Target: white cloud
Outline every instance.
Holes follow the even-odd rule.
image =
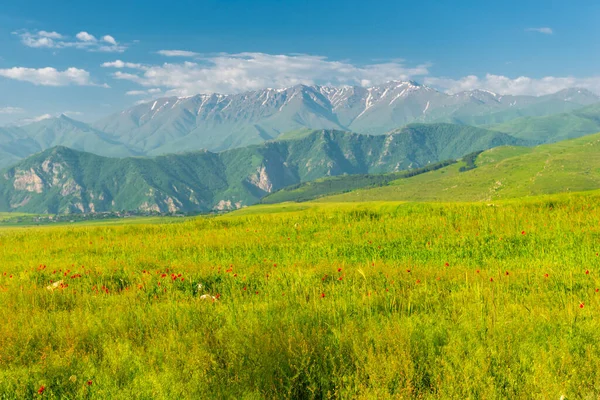
[[[117,45],[117,43],[113,36],[108,35],[106,35],[102,37],[102,40],[107,43],[114,45]]]
[[[167,57],[193,57],[198,56],[201,54],[195,52],[182,50],[161,50],[156,53]]]
[[[488,74],[482,78],[472,75],[457,79],[427,77],[424,81],[425,84],[439,88],[449,93],[455,93],[463,91],[478,89],[486,89],[501,94],[524,95],[540,95],[551,94],[564,89],[573,88],[583,88],[600,94],[600,76],[584,78],[568,77],[556,77],[550,76],[537,79],[523,76],[512,79],[507,76]]]
[[[144,90],[134,90],[126,92],[126,95],[133,96],[137,96],[156,95],[162,93],[162,90],[157,88],[152,88],[154,89]]]
[[[62,71],[50,67],[35,69],[36,68],[14,67],[7,69],[0,69],[0,76],[14,80],[30,82],[36,85],[47,86],[65,86],[69,85],[88,86],[99,86],[91,81],[89,72],[85,70],[72,67]]]
[[[118,71],[113,74],[116,79],[129,80],[146,87],[157,87],[167,89],[167,94],[180,95],[215,92],[224,93],[236,93],[268,87],[279,88],[302,84],[330,84],[334,85],[353,84],[367,86],[394,80],[404,80],[427,75],[429,65],[419,65],[415,67],[406,67],[401,60],[359,66],[346,61],[332,61],[323,56],[303,55],[273,55],[261,53],[241,53],[237,54],[220,54],[210,57],[205,57],[197,62],[169,63],[151,66],[139,66],[137,71],[127,73]]]
[[[39,30],[38,34],[40,37],[44,37],[54,39],[62,39],[63,37],[64,36],[54,31],[52,32],[42,31],[44,30],[40,31]]]
[[[77,33],[76,35],[76,39],[77,39],[84,42],[96,42],[97,40],[94,36],[84,31]]]
[[[38,31],[31,31],[23,30],[12,33],[20,37],[21,41],[25,46],[33,48],[48,48],[57,49],[72,48],[84,50],[92,52],[106,52],[121,53],[128,49],[126,45],[118,43],[114,37],[110,35],[104,35],[100,41],[93,35],[84,31],[77,33],[74,39],[56,32]]]
[[[16,124],[17,126],[21,126],[37,122],[48,119],[53,118],[53,115],[49,114],[42,114],[44,115],[37,116],[35,117],[22,119],[17,121]]]
[[[19,107],[0,107],[0,114],[16,114],[23,113],[25,110]]]
[[[538,28],[527,28],[526,31],[531,32],[535,32],[544,34],[548,35],[552,35],[554,33],[552,28],[548,27],[540,27]]]
[[[104,62],[101,66],[101,67],[108,68],[116,68],[120,69],[124,68],[137,69],[144,69],[145,67],[141,64],[136,63],[126,62],[119,60],[114,60],[116,61],[108,62]]]
[[[73,117],[80,116],[84,115],[84,113],[79,111],[64,111],[62,114],[69,117]]]

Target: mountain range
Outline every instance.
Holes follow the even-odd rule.
[[[457,158],[472,152],[504,145],[528,145],[532,143],[498,132],[474,127],[440,123],[436,124],[412,124],[384,135],[364,135],[336,130],[299,131],[282,139],[216,153],[204,150],[186,153],[151,157],[108,158],[63,147],[55,147],[36,154],[3,171],[0,177],[0,211],[14,211],[34,213],[81,213],[126,210],[165,212],[200,212],[235,209],[256,203],[266,195],[287,186],[328,176],[389,172],[421,167],[443,160]]]
[[[524,117],[543,117],[558,113],[568,113],[586,106],[600,102],[600,97],[584,89],[567,89],[547,96],[505,96],[482,90],[468,91],[450,95],[414,82],[392,81],[381,85],[366,88],[355,86],[339,87],[298,85],[285,89],[267,89],[232,95],[204,94],[183,98],[172,97],[162,98],[140,104],[91,124],[87,124],[64,116],[42,120],[27,125],[0,128],[0,168],[7,167],[28,156],[55,146],[65,146],[73,149],[111,157],[150,156],[204,149],[215,152],[257,144],[278,138],[282,133],[302,129],[329,129],[376,135],[382,135],[410,123],[430,123],[445,122],[464,125],[484,126],[497,130],[507,129],[512,134],[518,131],[521,122],[502,126],[507,122]]]

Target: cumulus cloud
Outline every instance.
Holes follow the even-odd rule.
[[[556,77],[550,76],[537,79],[523,76],[515,78],[511,78],[500,75],[488,74],[482,78],[472,75],[458,79],[427,77],[424,81],[425,84],[436,87],[450,93],[455,93],[463,91],[478,89],[486,89],[501,94],[524,95],[540,95],[551,94],[564,89],[573,88],[582,88],[587,89],[595,93],[600,93],[600,76],[587,78],[565,77]]]
[[[106,35],[102,37],[102,40],[107,43],[114,45],[117,45],[117,43],[113,36],[109,35]]]
[[[200,55],[201,54],[195,52],[182,50],[160,50],[156,53],[167,57],[195,57]]]
[[[8,106],[10,107],[0,107],[0,114],[19,114],[24,112],[25,110],[19,107],[12,107]]]
[[[138,63],[125,62],[120,60],[116,60],[111,62],[106,62],[102,64],[101,63],[101,67],[108,68],[116,68],[120,69],[124,68],[137,69],[143,69],[147,68],[143,65]]]
[[[39,30],[38,35],[41,37],[45,37],[53,39],[62,39],[63,37],[64,36],[54,31],[52,32],[42,31],[44,30],[40,31]]]
[[[359,66],[345,61],[333,61],[321,56],[307,55],[274,55],[262,53],[239,53],[237,54],[220,54],[209,57],[203,57],[196,62],[166,63],[159,65],[141,65],[132,72],[117,71],[112,75],[117,79],[132,81],[146,87],[155,87],[164,88],[169,95],[190,95],[198,93],[236,93],[268,87],[279,88],[302,84],[324,84],[339,85],[348,84],[368,86],[393,80],[404,80],[427,75],[429,65],[420,65],[408,68],[401,60]],[[112,67],[119,67],[120,63]]]
[[[544,34],[548,35],[552,35],[553,33],[553,29],[549,27],[540,27],[538,28],[527,28],[526,31],[529,32],[535,32]]]
[[[83,31],[76,34],[76,39],[83,42],[96,42],[97,40],[94,36],[84,31]]]
[[[99,85],[92,82],[88,71],[72,67],[62,71],[49,67],[36,69],[36,68],[15,67],[7,69],[0,69],[0,77],[21,81],[29,82],[36,85],[47,86],[66,86],[70,85],[87,86],[108,86],[106,85]]]
[[[72,48],[84,50],[92,52],[108,52],[121,53],[128,49],[126,45],[118,43],[114,37],[110,35],[104,35],[100,41],[93,35],[85,31],[78,32],[74,38],[56,32],[40,31],[34,31],[21,30],[12,33],[20,37],[21,41],[25,46],[33,48],[50,48],[55,49]]]

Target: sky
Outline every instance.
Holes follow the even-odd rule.
[[[373,85],[391,80],[415,80],[449,93],[480,88],[504,94],[544,95],[569,87],[584,87],[600,95],[600,23],[600,3],[596,0],[462,0],[378,1],[350,0],[194,0],[158,1],[120,0],[86,1],[2,0],[0,11],[0,125],[65,113],[72,118],[90,122],[153,98],[172,95],[185,96],[200,93],[234,93],[271,87],[276,88],[298,84]]]

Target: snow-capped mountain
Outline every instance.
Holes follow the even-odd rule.
[[[110,116],[94,124],[95,129],[111,134],[130,147],[154,154],[201,148],[217,151],[256,143],[275,138],[281,133],[304,128],[321,129],[339,129],[368,134],[382,134],[412,122],[448,122],[478,125],[502,122],[522,116],[538,116],[567,111],[600,101],[597,95],[582,89],[571,89],[545,96],[502,96],[482,89],[450,95],[412,81],[392,81],[384,84],[366,88],[357,86],[336,87],[299,85],[283,89],[267,89],[232,95],[204,94],[183,98],[171,97],[156,99]]]
[[[64,116],[51,117],[21,126],[0,128],[0,167],[6,167],[31,154],[59,145],[106,156],[155,155],[203,149],[217,151],[257,144],[279,137],[282,133],[303,129],[332,129],[379,135],[414,122],[445,122],[478,126],[501,123],[525,116],[542,116],[574,110],[590,104],[600,102],[600,98],[587,90],[572,88],[541,97],[500,95],[484,90],[474,90],[450,95],[412,81],[391,81],[384,84],[371,87],[348,86],[340,87],[299,85],[283,89],[267,89],[231,95],[217,94],[201,94],[184,98],[170,97],[155,99],[107,117],[91,126]]]

